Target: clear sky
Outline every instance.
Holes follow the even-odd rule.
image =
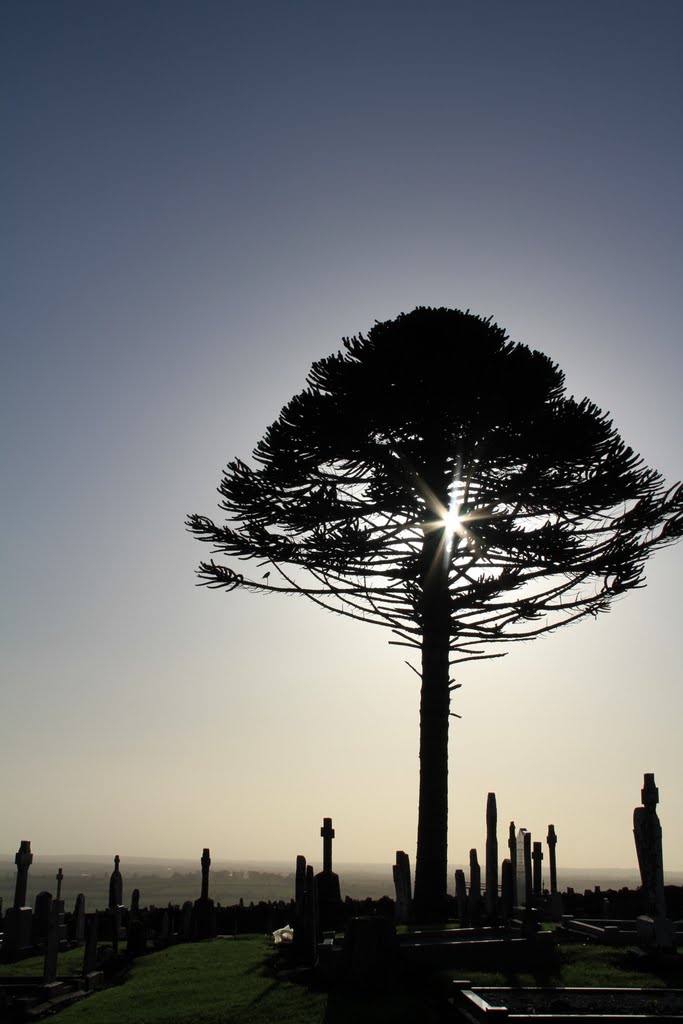
[[[678,0],[579,0],[573,3],[495,0],[250,0],[7,0],[0,6],[2,331],[2,701],[0,850],[12,854],[27,837],[36,852],[197,857],[206,845],[217,858],[320,859],[320,819],[333,816],[341,861],[390,862],[399,847],[414,857],[418,782],[418,684],[386,630],[336,618],[303,601],[196,589],[193,568],[206,551],[183,530],[187,512],[217,515],[216,488],[228,459],[248,454],[317,359],[338,349],[342,338],[421,304],[454,306],[493,316],[514,338],[551,355],[566,371],[569,394],[587,395],[611,414],[623,437],[672,482],[681,478],[681,42],[683,6]],[[632,817],[646,770],[657,773],[666,868],[683,870],[683,774],[679,548],[661,551],[648,566],[648,587],[625,598],[608,614],[462,671],[451,735],[449,859],[458,863],[483,842],[487,792],[497,792],[502,847],[510,818],[542,839],[550,822],[557,828],[559,865],[634,867]]]

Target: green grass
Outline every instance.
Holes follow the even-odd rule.
[[[585,944],[568,944],[559,948],[555,961],[531,971],[509,969],[498,971],[486,971],[479,969],[462,967],[446,972],[450,978],[465,978],[479,986],[494,986],[591,987],[678,988],[683,987],[683,968],[663,965],[656,969],[649,965],[639,967],[636,961],[630,960],[624,948]]]
[[[262,936],[249,936],[234,940],[219,940],[179,945],[136,959],[125,982],[96,993],[59,1013],[60,1024],[275,1024],[347,1024],[352,1019],[354,1024],[415,1024],[416,1019],[426,1024],[437,1024],[441,1019],[430,992],[401,978],[389,991],[357,992],[339,988],[326,991],[309,972],[302,972],[298,981],[277,978],[278,963],[270,942]],[[41,975],[42,957],[2,966],[1,974]],[[59,974],[78,972],[82,963],[82,949],[59,955]]]
[[[639,969],[628,962],[624,949],[597,945],[567,944],[559,949],[555,962],[534,970],[485,971],[464,966],[432,974],[413,974],[402,970],[388,987],[379,987],[373,992],[358,992],[339,986],[328,991],[310,972],[277,976],[281,964],[268,940],[261,936],[247,936],[236,940],[218,940],[174,946],[136,960],[125,982],[100,991],[59,1014],[60,1024],[274,1024],[378,1024],[436,1024],[443,1019],[443,997],[449,992],[451,978],[467,978],[473,985],[548,986],[683,987],[682,969]],[[41,975],[42,957],[0,967],[0,974]],[[59,974],[79,972],[82,962],[82,948],[59,955]]]
[[[39,977],[43,975],[44,956],[36,956],[12,963],[0,963],[0,976],[18,976]],[[68,975],[80,973],[82,967],[84,954],[83,947],[58,954],[58,975]]]
[[[221,940],[176,946],[136,960],[125,983],[102,991],[60,1013],[60,1024],[203,1024],[266,1024],[277,1020],[285,1024],[318,1024],[324,1020],[324,994],[310,991],[305,987],[277,981],[266,968],[266,959],[269,948],[262,936],[243,938],[237,941]]]

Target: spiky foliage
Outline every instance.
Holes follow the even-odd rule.
[[[608,610],[612,599],[643,583],[643,562],[653,549],[678,539],[683,528],[683,490],[670,487],[623,442],[607,417],[593,402],[566,397],[562,371],[546,356],[514,342],[492,321],[459,310],[419,308],[343,342],[345,350],[313,364],[305,390],[291,400],[254,449],[254,467],[238,459],[228,465],[220,487],[227,525],[194,514],[188,519],[190,531],[224,555],[268,565],[269,575],[239,573],[233,565],[202,562],[198,574],[207,586],[302,594],[335,611],[392,628],[396,643],[422,648],[421,779],[416,898],[425,912],[434,911],[445,890],[446,751],[450,688],[449,663],[501,655],[500,644],[529,639],[573,621]],[[423,805],[437,801],[440,814],[423,814]],[[440,751],[430,770],[428,745]],[[429,853],[439,832],[439,855]]]

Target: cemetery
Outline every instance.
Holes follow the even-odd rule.
[[[1,916],[0,1009],[3,1020],[36,1020],[87,999],[95,1006],[98,994],[113,984],[125,983],[136,961],[176,947],[206,949],[206,942],[268,935],[272,945],[274,978],[366,1002],[410,979],[430,993],[440,1020],[473,1021],[495,1018],[556,1020],[581,1019],[614,1020],[634,1019],[683,1020],[683,887],[664,885],[662,835],[656,808],[659,797],[653,774],[645,774],[640,805],[634,809],[633,827],[641,888],[615,891],[560,889],[555,825],[549,824],[544,843],[511,821],[507,827],[506,857],[499,859],[496,794],[488,793],[485,812],[486,840],[483,865],[476,849],[469,850],[469,878],[458,868],[445,922],[425,925],[415,918],[409,856],[398,850],[393,867],[394,893],[375,900],[342,898],[342,884],[333,867],[333,819],[322,819],[322,869],[317,872],[304,855],[297,856],[292,899],[222,906],[211,898],[211,850],[202,850],[200,887],[196,899],[165,906],[146,905],[138,887],[125,902],[121,857],[115,856],[102,908],[86,914],[82,892],[68,910],[62,897],[63,869],[55,875],[55,893],[41,890],[27,906],[28,879],[34,856],[29,840],[22,841],[17,852],[14,902]],[[599,980],[587,985],[552,985],[562,961],[605,958],[605,949],[612,964],[645,978],[645,984],[607,986]],[[34,964],[38,956],[42,969],[32,976],[21,969],[24,962]],[[58,961],[68,950],[69,974],[58,973]],[[519,978],[538,979],[535,985],[519,984]],[[506,978],[518,983],[497,984]]]

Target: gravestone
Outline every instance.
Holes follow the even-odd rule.
[[[181,936],[184,941],[188,941],[192,936],[192,922],[193,906],[192,902],[188,900],[183,903],[181,913]]]
[[[32,912],[31,908],[26,906],[28,872],[33,860],[29,841],[21,841],[19,850],[15,857],[17,873],[13,906],[7,909],[4,919],[3,951],[11,956],[31,948]]]
[[[533,884],[532,875],[531,846],[531,834],[526,828],[520,828],[517,833],[516,843],[517,855],[516,877],[518,906],[530,907],[532,903]]]
[[[557,893],[556,847],[557,841],[554,824],[548,825],[548,832],[546,841],[549,849],[550,890],[551,894]]]
[[[503,920],[507,921],[511,919],[513,915],[514,901],[514,890],[513,883],[514,875],[513,864],[511,860],[507,858],[502,861],[501,876],[501,908]]]
[[[17,869],[17,876],[15,886],[14,909],[24,908],[26,904],[28,875],[28,871],[33,861],[33,855],[30,848],[30,841],[21,840],[20,848],[15,857],[15,862]]]
[[[130,920],[127,930],[127,954],[132,958],[138,957],[146,952],[147,944],[147,934],[145,924],[138,915]]]
[[[517,840],[516,835],[515,822],[511,821],[509,825],[509,834],[508,841],[509,857],[512,868],[512,892],[513,906],[518,905],[517,882]]]
[[[167,909],[163,911],[160,927],[157,938],[158,943],[164,945],[168,944],[171,933],[171,924],[169,910]]]
[[[497,809],[495,793],[489,793],[487,798],[486,821],[486,911],[489,918],[494,919],[497,914],[498,888],[498,853],[497,830]]]
[[[470,887],[469,892],[470,900],[478,900],[481,896],[481,870],[478,861],[477,849],[471,849],[469,853],[470,877]]]
[[[85,920],[85,940],[83,966],[83,974],[86,976],[96,970],[97,960],[98,926],[99,921],[98,914],[94,913],[87,916]]]
[[[121,937],[121,926],[122,918],[121,914],[122,906],[118,904],[106,912],[110,920],[111,935],[112,947],[115,955],[119,949],[119,941]]]
[[[468,919],[467,894],[465,875],[463,869],[456,869],[455,874],[456,912],[462,926]]]
[[[479,923],[481,916],[481,870],[478,860],[477,849],[470,849],[469,856],[470,882],[468,908],[470,920],[474,923]]]
[[[64,877],[63,870],[59,867],[56,877],[57,887],[55,901],[53,899],[52,908],[56,910],[59,916],[59,937],[60,943],[65,943],[68,938],[64,915],[64,902],[61,897],[62,882]]]
[[[49,906],[48,919],[43,970],[43,984],[49,984],[54,982],[57,976],[57,969],[60,935],[60,914],[58,906]]]
[[[396,851],[396,861],[393,867],[393,876],[396,894],[394,915],[396,923],[403,924],[409,923],[412,894],[410,863],[408,854],[403,851]]]
[[[79,893],[76,898],[71,921],[70,938],[77,943],[83,942],[85,933],[85,898],[83,893]]]
[[[118,853],[114,859],[114,869],[110,877],[109,886],[108,906],[110,910],[122,905],[123,900],[122,891],[122,877],[119,869],[120,859]]]
[[[524,881],[525,903],[525,907],[530,908],[533,902],[533,887],[532,868],[531,845],[532,844],[531,835],[529,831],[524,830],[523,844]]]
[[[138,888],[134,888],[132,892],[130,909],[129,913],[132,920],[140,916],[140,891]]]
[[[318,909],[320,917],[320,925],[322,930],[336,930],[340,925],[342,904],[340,890],[339,877],[332,869],[332,841],[335,836],[331,818],[324,818],[320,834],[323,841],[323,869],[317,876],[317,889]]]
[[[209,848],[204,848],[201,860],[202,881],[201,886],[201,895],[194,903],[193,926],[193,937],[198,940],[214,938],[216,934],[216,914],[213,900],[208,897],[209,885],[209,872],[211,861]]]
[[[351,918],[345,929],[343,948],[344,977],[347,984],[356,988],[386,983],[386,976],[392,971],[397,953],[396,926],[384,916],[359,916]]]
[[[532,852],[533,888],[534,899],[540,898],[542,889],[542,867],[543,855],[541,842],[534,842]]]
[[[302,855],[297,855],[296,861],[295,878],[295,901],[297,914],[301,916],[303,909],[305,888],[306,886],[306,858]]]
[[[548,827],[548,832],[546,840],[549,852],[550,880],[550,915],[552,920],[557,921],[561,920],[564,911],[562,897],[561,893],[558,890],[557,882],[556,853],[557,837],[554,825],[550,824]]]
[[[633,810],[634,835],[642,886],[646,896],[648,913],[638,919],[639,940],[652,949],[673,950],[676,945],[675,926],[666,917],[663,870],[662,831],[656,809],[659,797],[653,773],[645,773],[641,794],[642,806]]]
[[[32,944],[36,945],[44,943],[47,937],[50,914],[53,901],[52,894],[47,891],[41,891],[36,896],[34,904],[31,932],[31,936]]]
[[[313,868],[310,864],[306,870],[306,881],[304,895],[303,922],[303,935],[300,953],[305,962],[315,964],[317,957],[317,947],[320,937],[320,921],[318,907],[317,879]]]

